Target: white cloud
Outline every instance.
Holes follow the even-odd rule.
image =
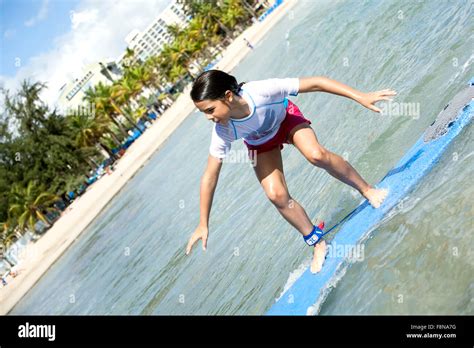
[[[25,22],[25,26],[30,27],[35,25],[46,18],[48,12],[49,0],[43,0],[43,1],[37,14]]]
[[[93,23],[97,18],[98,12],[95,8],[91,10],[85,10],[81,12],[71,11],[70,10],[70,15],[72,27],[72,29],[75,29],[80,25],[84,23]]]
[[[83,0],[74,10],[71,16],[71,30],[55,39],[53,48],[32,58],[27,62],[22,62],[22,66],[18,68],[16,75],[11,78],[0,75],[0,84],[11,91],[16,90],[22,80],[28,79],[47,83],[48,89],[43,93],[42,97],[48,104],[53,105],[59,95],[59,90],[70,78],[77,77],[85,65],[109,58],[115,59],[124,52],[126,45],[124,38],[129,32],[135,28],[142,30],[169,4],[170,0],[122,0],[118,1],[110,0]],[[54,17],[49,19],[54,22]]]
[[[16,30],[12,29],[9,29],[5,30],[3,35],[6,40],[7,38],[7,40],[11,38],[16,34]]]

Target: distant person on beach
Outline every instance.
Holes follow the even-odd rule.
[[[108,175],[111,175],[114,170],[114,169],[113,165],[110,165],[105,168],[105,169]]]
[[[12,278],[16,278],[20,273],[20,272],[24,270],[22,269],[21,269],[16,265],[12,267],[10,271],[10,276],[11,274]]]
[[[252,49],[254,48],[252,44],[251,46],[251,43],[245,38],[242,39],[246,42],[246,44],[247,46]]]
[[[321,237],[323,226],[315,226],[301,205],[289,193],[284,175],[281,152],[284,144],[293,144],[311,164],[324,169],[332,176],[356,189],[374,208],[378,208],[388,194],[387,189],[377,189],[368,184],[349,163],[340,156],[323,147],[319,142],[309,120],[305,118],[299,108],[286,97],[296,96],[300,93],[325,92],[349,98],[374,112],[382,112],[374,104],[379,101],[388,100],[397,93],[389,89],[374,92],[364,93],[334,80],[323,77],[291,78],[278,78],[238,83],[235,77],[219,70],[209,70],[199,75],[194,82],[190,95],[196,107],[215,123],[213,128],[207,166],[201,180],[200,193],[200,223],[190,238],[186,250],[187,255],[198,240],[202,238],[203,250],[206,250],[208,237],[208,223],[213,197],[224,158],[228,154],[232,142],[242,138],[248,150],[248,157],[253,161],[255,173],[267,196],[279,212],[303,237],[307,244],[314,247],[311,270],[314,274],[320,271],[326,255],[326,243]],[[272,231],[260,231],[264,238],[272,239]]]

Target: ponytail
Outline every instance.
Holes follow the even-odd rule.
[[[235,77],[219,70],[208,70],[208,71],[201,73],[194,82],[190,94],[192,101],[200,101],[209,99],[214,100],[223,99],[227,90],[232,91],[235,95],[240,93],[242,86],[245,82],[238,83]]]

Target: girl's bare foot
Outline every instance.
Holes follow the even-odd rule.
[[[327,248],[326,244],[324,240],[321,241],[316,244],[315,244],[314,248],[313,259],[311,263],[310,270],[313,274],[316,273],[320,272],[320,271],[325,260],[325,259]]]
[[[388,193],[388,189],[382,189],[370,188],[361,194],[363,194],[363,195],[369,202],[374,208],[379,208],[382,203],[385,199]]]

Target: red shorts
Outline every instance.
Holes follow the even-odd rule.
[[[288,139],[289,134],[294,127],[302,123],[311,124],[311,121],[305,118],[298,107],[288,99],[288,104],[286,110],[286,114],[285,118],[280,125],[279,129],[275,135],[271,139],[264,143],[259,145],[251,145],[244,141],[249,151],[249,157],[252,158],[251,153],[255,154],[255,150],[257,154],[269,151],[277,147],[283,150],[283,143],[289,144]]]

